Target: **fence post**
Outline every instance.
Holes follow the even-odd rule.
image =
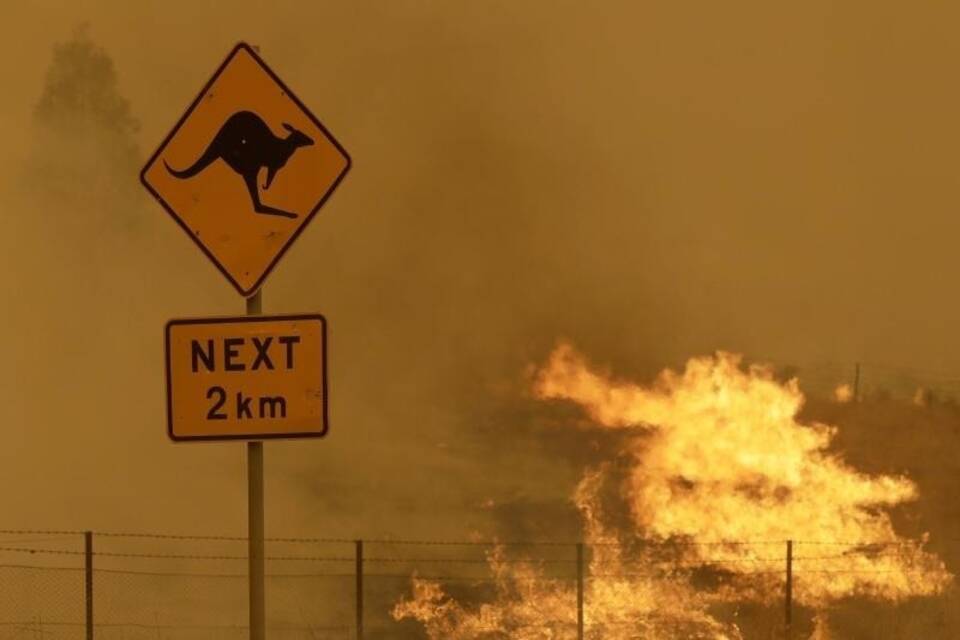
[[[787,640],[792,640],[792,586],[793,576],[792,572],[793,556],[793,541],[788,539],[787,544],[786,567],[785,596],[785,636]]]
[[[858,361],[855,365],[855,372],[853,390],[853,399],[854,403],[859,402],[859,392],[861,372],[861,366]]]
[[[577,544],[577,636],[578,640],[584,640],[584,544],[581,542]]]
[[[84,531],[85,551],[85,606],[86,640],[93,640],[94,636],[93,611],[93,533],[90,531]]]
[[[358,539],[355,543],[355,559],[356,565],[355,569],[356,579],[356,636],[357,640],[363,640],[364,633],[363,632],[363,541]]]

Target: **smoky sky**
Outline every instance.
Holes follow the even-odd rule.
[[[579,476],[583,447],[548,429],[527,392],[527,372],[561,338],[620,374],[644,378],[695,355],[726,349],[787,363],[868,360],[947,371],[960,365],[960,352],[952,339],[960,306],[950,293],[949,274],[956,269],[958,92],[950,78],[960,47],[951,29],[960,10],[947,3],[811,2],[788,6],[761,2],[232,2],[103,2],[19,3],[3,26],[0,175],[6,231],[1,238],[7,345],[2,414],[7,433],[2,481],[19,489],[5,500],[6,518],[21,525],[238,532],[245,524],[243,448],[232,444],[172,445],[164,432],[162,326],[168,318],[241,313],[244,302],[145,192],[121,213],[136,223],[114,225],[23,185],[21,168],[35,155],[70,160],[71,145],[39,135],[32,115],[57,43],[66,42],[80,25],[114,62],[118,88],[140,125],[135,140],[145,160],[238,39],[250,42],[351,153],[351,173],[265,284],[266,312],[322,312],[330,321],[330,434],[324,442],[271,442],[267,448],[268,533],[319,531],[329,535],[461,536],[489,525],[489,500],[522,506],[564,501]],[[139,165],[100,177],[134,185]]]

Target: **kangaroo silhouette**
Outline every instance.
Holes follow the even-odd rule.
[[[222,126],[199,159],[186,169],[176,170],[164,161],[167,170],[178,179],[188,179],[200,173],[216,160],[221,159],[244,179],[256,213],[296,218],[297,214],[269,206],[261,202],[257,182],[261,169],[267,168],[267,175],[263,189],[268,189],[277,173],[286,163],[294,152],[300,147],[312,145],[314,141],[305,134],[286,123],[281,124],[289,133],[285,138],[275,136],[267,124],[255,113],[248,111],[239,111],[230,116]]]

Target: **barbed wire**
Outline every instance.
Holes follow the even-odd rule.
[[[250,628],[245,625],[192,625],[159,624],[127,622],[102,622],[93,624],[93,628],[113,628],[122,627],[148,629],[213,630],[231,630],[244,631]],[[305,626],[283,625],[272,626],[268,625],[266,630],[281,631],[349,631],[353,628],[345,625],[335,626],[327,626],[311,625]],[[80,627],[86,626],[86,622],[56,621],[50,621],[44,620],[38,623],[42,626],[57,626]],[[38,624],[37,620],[31,621],[0,621],[0,626],[17,626],[27,628],[35,628]]]
[[[129,553],[94,551],[91,556],[122,558],[208,560],[227,561],[247,561],[249,556],[227,555],[181,554],[147,553]],[[20,547],[0,547],[0,552],[81,556],[85,556],[87,552],[77,550],[43,549]],[[266,556],[265,560],[281,561],[347,562],[355,562],[355,557],[292,556]]]
[[[222,561],[247,561],[249,556],[231,555],[181,554],[159,553],[134,553],[96,552],[90,554],[97,557],[143,559],[203,560]],[[492,562],[490,558],[436,558],[395,556],[391,557],[372,556],[363,558],[363,563],[404,564],[469,564],[488,565]],[[676,562],[658,563],[664,566],[690,566],[695,567],[711,565],[720,566],[741,563],[784,563],[787,556],[767,557],[729,557],[703,557],[685,561],[681,565]],[[793,562],[837,560],[850,560],[859,558],[870,559],[885,557],[896,557],[895,553],[888,552],[872,553],[868,551],[861,552],[818,556],[792,556]],[[297,561],[331,563],[353,563],[358,559],[354,556],[266,556],[265,560],[276,561]],[[44,549],[21,547],[0,547],[0,552],[77,556],[85,556],[87,552],[78,550]],[[510,558],[509,563],[513,565],[569,565],[574,560]]]
[[[363,578],[434,581],[461,581],[482,583],[515,582],[576,582],[578,575],[522,576],[512,575],[508,577],[484,576],[427,575],[416,573],[378,573],[364,572]],[[245,573],[158,572],[118,569],[93,569],[93,574],[110,574],[151,577],[231,579],[246,580],[249,576]],[[609,573],[584,573],[583,580],[635,578],[661,578],[673,576],[686,576],[690,572],[680,570],[705,567],[691,565],[662,571],[632,571]],[[884,569],[805,569],[793,567],[793,576],[829,574],[847,575],[872,574],[922,574],[927,572],[923,569],[888,570]],[[265,577],[273,579],[297,579],[356,578],[356,573],[266,573]],[[0,569],[12,568],[24,570],[82,572],[84,568],[68,567],[51,567],[31,565],[0,565]],[[742,570],[729,573],[733,577],[764,575],[784,575],[785,569],[773,570]]]
[[[248,578],[248,573],[215,573],[193,572],[170,572],[148,571],[125,569],[99,568],[95,567],[91,570],[95,574],[135,575],[157,577],[186,577],[209,578]],[[85,567],[52,566],[13,564],[0,564],[0,569],[6,569],[48,571],[85,572]],[[264,575],[269,578],[308,578],[336,576],[340,574],[320,573],[274,573],[268,572]]]
[[[842,546],[857,548],[916,547],[932,541],[865,541],[811,540],[723,540],[703,541],[681,540],[642,540],[619,542],[509,541],[492,540],[485,541],[423,540],[371,538],[356,539],[308,537],[286,538],[266,538],[265,542],[356,544],[356,543],[407,546],[519,547],[528,546],[570,547],[580,545],[593,548],[638,546],[671,548],[676,547],[727,547],[781,545],[791,542],[796,545]],[[93,536],[101,537],[196,541],[248,541],[247,537],[203,535],[186,535],[147,533],[122,533],[92,531]],[[93,555],[124,557],[152,557],[219,560],[245,560],[247,556],[217,555],[138,554],[94,551]],[[27,547],[0,546],[0,551],[40,553],[57,553],[71,555],[84,555],[84,551]],[[0,530],[0,535],[70,535],[87,533],[82,531],[22,530]],[[267,559],[284,560],[330,560],[320,556],[273,556]],[[960,538],[940,538],[938,542],[960,542]],[[59,541],[59,539],[47,538],[31,542]],[[30,541],[1,540],[6,543]]]
[[[359,542],[370,544],[413,546],[513,547],[534,546],[557,547],[568,547],[580,544],[591,547],[617,547],[628,546],[632,543],[541,540],[424,540],[377,538],[282,537],[278,538],[265,538],[266,542],[313,544],[355,544]],[[131,538],[165,540],[193,540],[247,542],[250,538],[239,536],[171,534],[163,533],[125,533],[109,531],[89,531],[94,537],[113,538]],[[773,540],[640,540],[635,542],[646,546],[689,547],[771,545],[784,545],[789,539]],[[793,544],[863,547],[916,546],[920,541],[882,541],[798,540],[794,539]],[[67,530],[0,529],[0,535],[84,535],[87,531]],[[940,538],[941,541],[960,542],[960,538]],[[32,540],[34,542],[58,541],[56,539]],[[30,541],[0,540],[5,543]],[[0,546],[0,550],[9,550]]]

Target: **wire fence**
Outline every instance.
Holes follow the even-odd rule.
[[[928,405],[942,402],[955,404],[960,402],[960,377],[953,373],[928,369],[906,367],[870,361],[860,362],[798,361],[792,364],[778,364],[774,369],[781,378],[797,378],[801,389],[807,395],[846,402],[853,401],[873,401],[893,399],[910,402],[919,405]],[[792,362],[789,358],[775,358],[758,355],[751,358],[755,362],[779,363]]]
[[[594,588],[691,578],[706,571],[737,580],[755,580],[759,586],[786,596],[789,611],[791,581],[823,576],[867,576],[890,570],[871,563],[916,547],[913,542],[799,541],[636,542],[636,548],[625,550],[620,544],[537,541],[354,540],[315,538],[267,539],[267,629],[269,637],[281,640],[313,640],[425,638],[423,621],[391,615],[398,603],[410,600],[416,584],[441,584],[447,602],[478,603],[494,601],[508,590],[514,597],[536,586],[545,607],[558,597],[562,606],[537,621],[519,620],[530,638],[530,627],[542,625],[542,637],[560,640],[599,639],[605,635],[584,635],[584,620],[595,616]],[[248,637],[245,537],[110,533],[91,533],[92,546],[87,550],[84,531],[10,531],[0,531],[0,639],[127,640],[230,640]],[[464,638],[509,638],[501,626],[484,627],[478,622]],[[656,625],[656,617],[672,614],[651,610],[647,622]],[[899,573],[923,572],[929,569],[909,567]],[[771,618],[771,629],[782,627],[784,621]],[[617,562],[602,561],[611,552],[617,553]],[[605,621],[606,632],[621,622]],[[663,637],[638,634],[623,637]]]

